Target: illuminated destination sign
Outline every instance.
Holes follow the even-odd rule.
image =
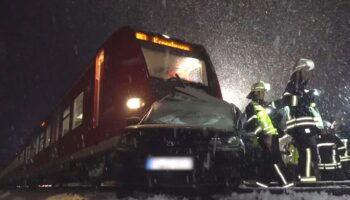
[[[157,36],[150,36],[144,33],[138,32],[136,32],[135,37],[140,40],[153,42],[153,43],[161,45],[166,46],[183,50],[187,51],[191,51],[191,47],[188,45],[183,44],[176,42],[175,41],[162,38],[161,38]]]

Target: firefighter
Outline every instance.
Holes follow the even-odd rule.
[[[315,88],[311,90],[305,90],[306,94],[307,102],[309,102],[309,110],[314,118],[315,124],[320,131],[320,135],[318,135],[317,140],[317,151],[319,160],[318,167],[322,179],[334,179],[339,180],[343,179],[342,168],[339,155],[342,151],[344,147],[342,142],[340,138],[336,136],[331,128],[331,123],[328,121],[323,121],[320,113],[316,105],[316,104],[320,97],[321,92]]]
[[[305,88],[310,80],[314,69],[314,63],[311,59],[300,58],[293,67],[293,71],[282,98],[283,104],[285,107],[285,116],[287,116],[286,123],[286,127],[285,131],[295,139],[295,145],[297,148],[299,153],[298,168],[299,180],[306,183],[315,182],[319,176],[318,170],[317,141],[317,136],[321,134],[322,120],[318,113],[316,106],[310,97],[307,90]]]
[[[245,113],[247,118],[247,122],[245,123],[244,128],[247,131],[254,131],[254,133],[257,138],[262,151],[261,158],[258,169],[258,181],[255,183],[259,186],[264,187],[268,187],[268,184],[272,181],[275,176],[279,177],[280,183],[285,187],[289,187],[293,185],[293,183],[288,183],[283,173],[284,169],[282,162],[278,144],[278,133],[271,120],[267,113],[265,107],[269,104],[264,100],[265,92],[269,90],[269,84],[260,81],[252,85],[251,91],[247,97],[251,102],[246,106]]]
[[[341,180],[343,177],[342,172],[342,168],[340,155],[344,155],[345,151],[345,147],[341,139],[335,132],[332,128],[332,124],[328,121],[323,121],[322,135],[318,137],[317,144],[318,142],[318,150],[320,161],[318,166],[323,179],[334,179]]]

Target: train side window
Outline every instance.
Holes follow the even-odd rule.
[[[32,158],[33,154],[33,145],[31,144],[29,145],[29,149],[28,160],[30,160]]]
[[[52,143],[58,141],[60,134],[60,123],[61,115],[60,117],[57,113],[55,116],[56,116],[55,119],[55,125],[53,129],[52,130]]]
[[[50,142],[51,128],[49,125],[46,127],[45,133],[46,137],[45,135],[45,148],[49,146]]]
[[[40,137],[39,141],[40,139],[39,152],[42,151],[45,145],[45,132],[42,132],[39,137]]]
[[[68,106],[64,111],[62,115],[62,132],[61,132],[62,134],[61,135],[63,136],[69,132],[70,130],[70,121],[71,115],[70,110],[70,106]]]
[[[39,137],[37,137],[34,142],[35,154],[35,155],[38,154],[39,150]]]
[[[74,100],[73,117],[73,129],[77,127],[82,124],[83,118],[83,106],[84,92],[81,92]]]
[[[30,146],[31,145],[27,146],[26,151],[26,164],[30,158]]]
[[[25,150],[23,150],[21,154],[21,156],[20,161],[21,159],[20,163],[23,163],[25,159]]]
[[[25,163],[26,159],[26,150],[28,149],[24,148],[23,153],[23,163]]]
[[[30,150],[31,154],[30,152],[30,158],[34,158],[33,157],[35,154],[35,147],[36,139],[31,145],[31,152]]]

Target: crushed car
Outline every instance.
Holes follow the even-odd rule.
[[[174,87],[173,92],[153,104],[147,114],[135,125],[131,125],[125,128],[125,132],[116,148],[115,155],[113,159],[113,169],[115,177],[120,187],[127,188],[128,186],[134,188],[138,186],[152,188],[204,188],[208,186],[224,186],[235,187],[241,183],[240,170],[244,155],[244,146],[239,134],[240,112],[236,106],[211,96],[202,90],[192,87]],[[138,122],[134,118],[133,123]]]

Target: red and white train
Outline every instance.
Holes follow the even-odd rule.
[[[202,46],[189,43],[163,35],[136,31],[129,27],[123,27],[111,35],[98,50],[90,65],[87,69],[61,100],[54,109],[31,134],[30,140],[18,151],[17,155],[9,165],[0,171],[0,184],[7,185],[25,185],[29,186],[59,184],[74,182],[88,181],[95,177],[100,181],[110,179],[107,168],[110,155],[122,134],[128,119],[144,115],[154,101],[161,98],[166,88],[166,80],[177,75],[188,83],[199,84],[210,95],[222,99],[219,83],[213,66],[206,51]]]

